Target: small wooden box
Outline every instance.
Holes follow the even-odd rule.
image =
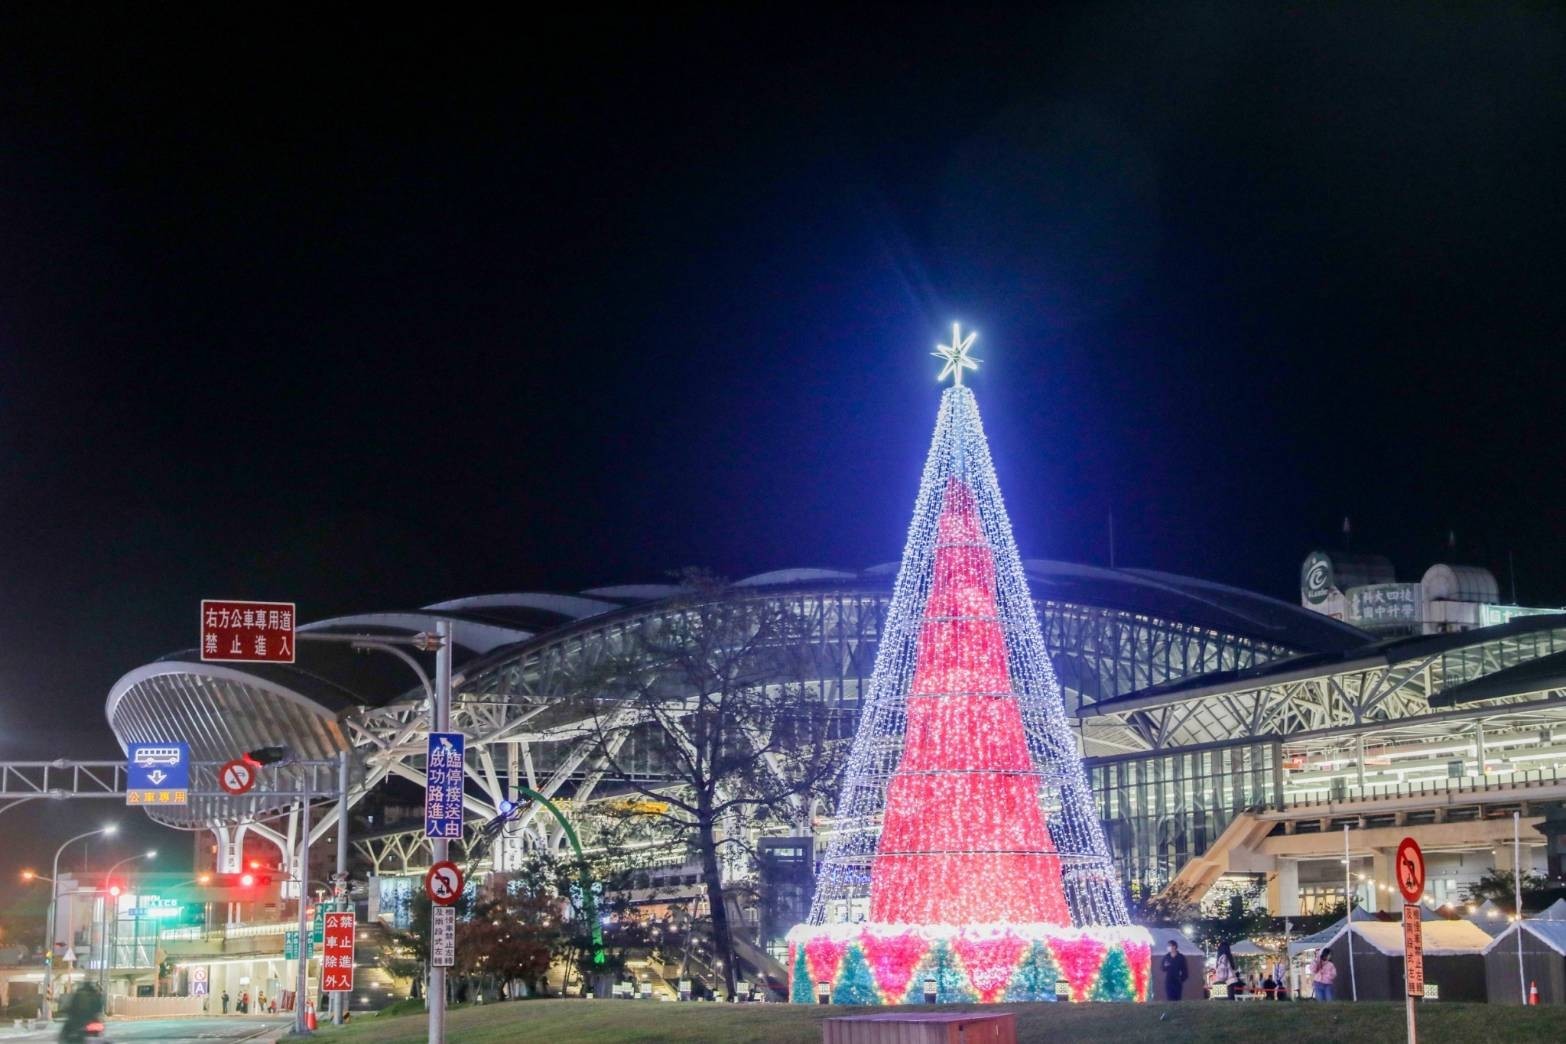
[[[823,1021],[823,1044],[1017,1044],[1016,1015],[1010,1012],[966,1012],[905,1012],[831,1018]]]

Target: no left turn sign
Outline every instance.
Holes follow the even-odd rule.
[[[256,765],[242,758],[232,760],[224,764],[219,771],[218,778],[220,787],[227,793],[233,795],[242,795],[254,788],[256,781]]]
[[[454,905],[460,897],[463,889],[463,876],[459,866],[448,860],[435,863],[427,873],[425,879],[425,889],[432,902],[441,906]]]
[[[1425,862],[1420,848],[1413,838],[1404,838],[1397,849],[1395,869],[1395,875],[1399,889],[1408,904],[1419,904],[1424,892],[1425,880]]]

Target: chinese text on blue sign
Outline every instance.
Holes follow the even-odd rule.
[[[463,836],[464,748],[464,734],[453,733],[430,733],[428,737],[425,830],[427,838],[461,840]]]
[[[128,805],[184,805],[188,803],[190,755],[188,745],[183,743],[133,743],[128,746],[126,787]]]

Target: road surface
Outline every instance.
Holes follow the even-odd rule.
[[[115,1020],[108,1021],[104,1044],[135,1041],[174,1044],[238,1044],[245,1041],[267,1039],[291,1027],[291,1018],[272,1018],[231,1017],[227,1018],[190,1018]],[[0,1042],[7,1044],[26,1042],[52,1042],[58,1040],[58,1023],[55,1028],[45,1031],[17,1033],[8,1028],[0,1029]]]

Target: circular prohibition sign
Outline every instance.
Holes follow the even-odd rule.
[[[228,761],[220,769],[218,775],[219,786],[227,793],[235,796],[245,794],[253,788],[257,781],[256,765],[247,759],[239,758]]]
[[[463,873],[456,863],[446,860],[434,864],[425,874],[425,890],[432,902],[442,906],[454,905],[461,896],[463,888]]]
[[[1423,895],[1426,875],[1424,858],[1420,848],[1413,838],[1404,838],[1396,851],[1395,875],[1399,889],[1408,904],[1417,904]]]

